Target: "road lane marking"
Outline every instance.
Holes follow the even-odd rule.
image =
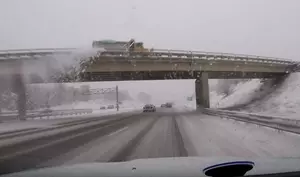
[[[128,129],[128,127],[124,127],[124,128],[118,130],[108,135],[109,136],[111,136],[119,133],[127,129]]]

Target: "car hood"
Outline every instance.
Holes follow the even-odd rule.
[[[251,161],[255,163],[255,165],[253,169],[246,173],[246,175],[291,172],[300,171],[300,158],[248,158],[226,157],[211,157],[207,158],[201,157],[176,157],[172,158],[164,158],[142,159],[134,160],[125,162],[109,163],[89,163],[55,167],[32,170],[8,174],[2,176],[9,177],[36,177],[40,176],[47,177],[59,176],[72,177],[127,177],[132,176],[155,177],[195,177],[206,176],[203,172],[203,168],[217,164],[235,161]]]

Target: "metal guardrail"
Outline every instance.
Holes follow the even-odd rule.
[[[115,56],[125,57],[144,58],[145,56],[148,58],[157,58],[186,59],[184,58],[191,59],[213,60],[232,61],[252,62],[261,63],[280,64],[287,65],[291,65],[299,63],[299,62],[294,61],[286,59],[278,58],[266,57],[251,55],[235,54],[225,53],[221,53],[205,52],[197,51],[165,50],[159,49],[157,50],[155,49],[151,52],[126,52],[118,50],[115,50],[105,51],[98,54],[100,56],[108,56],[117,57]]]
[[[211,115],[215,115],[220,116],[226,118],[232,119],[255,124],[272,128],[282,131],[290,132],[298,134],[300,134],[300,120],[291,119],[278,117],[273,116],[269,116],[257,114],[241,112],[212,109],[205,109],[204,108],[203,113]]]
[[[72,110],[52,110],[48,112],[42,111],[28,112],[27,116],[26,114],[26,119],[30,119],[46,117],[55,116],[75,115],[79,115],[92,113],[94,111],[91,109],[76,109]],[[13,120],[17,120],[18,118],[18,114],[14,113],[10,113],[6,114],[6,113],[4,114],[0,114],[0,122],[3,121]]]
[[[290,65],[300,63],[291,60],[280,58],[268,57],[252,55],[237,54],[229,53],[219,53],[213,52],[195,51],[177,50],[159,49],[151,49],[151,51],[135,52],[127,52],[123,50],[112,50],[101,52],[103,51],[98,51],[98,56],[129,56],[138,58],[147,56],[147,58],[170,58],[174,59],[179,58],[183,59],[186,58],[192,59],[215,60],[239,61],[247,62],[268,63],[273,64],[277,64]],[[24,54],[24,58],[30,55],[36,55],[51,54],[63,52],[71,52],[72,50],[76,50],[76,48],[43,48],[39,49],[30,49],[8,50],[0,50],[0,58],[7,57],[15,55],[20,57]]]

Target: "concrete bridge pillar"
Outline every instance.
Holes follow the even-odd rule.
[[[17,95],[17,102],[18,116],[20,120],[25,120],[26,118],[26,104],[27,100],[26,95],[26,89],[25,84],[23,80],[23,78],[21,74],[15,74],[13,77],[13,81],[14,81],[13,85],[13,89],[14,91]]]
[[[207,72],[201,72],[199,76],[195,82],[195,87],[196,103],[197,109],[205,108],[209,108],[210,107],[209,94],[208,74]]]

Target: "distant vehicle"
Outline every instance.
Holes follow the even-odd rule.
[[[101,110],[105,110],[107,108],[105,106],[101,106],[100,109]]]
[[[166,103],[165,106],[167,108],[172,108],[172,103]]]
[[[161,104],[162,109],[163,108],[166,107],[166,104]]]
[[[156,107],[152,104],[146,104],[143,108],[143,112],[156,112]]]
[[[108,104],[107,109],[114,109],[114,105],[109,105]]]

